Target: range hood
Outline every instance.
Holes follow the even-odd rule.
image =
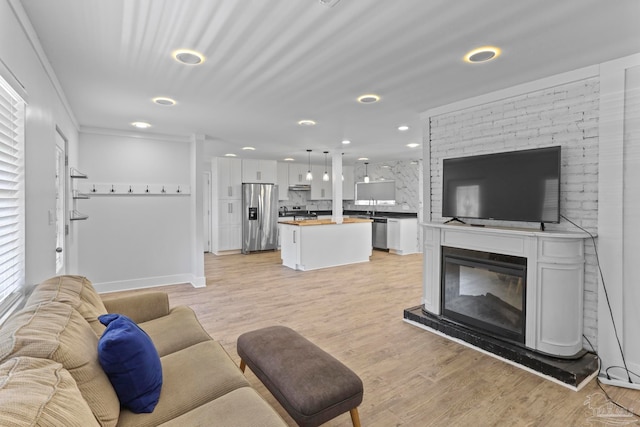
[[[295,184],[289,186],[289,190],[294,191],[309,191],[311,190],[311,186],[308,184]]]

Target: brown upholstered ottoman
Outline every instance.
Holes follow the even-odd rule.
[[[296,422],[303,427],[313,427],[318,426],[349,410],[354,427],[360,427],[360,422],[357,407],[363,400],[363,383],[357,375],[339,361],[291,329],[283,326],[273,326],[246,333],[238,337],[237,350],[241,360],[240,368],[244,372],[247,365]]]

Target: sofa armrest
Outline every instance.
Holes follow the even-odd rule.
[[[145,292],[145,293],[122,297],[109,298],[108,296],[103,297],[103,302],[108,312],[122,314],[130,318],[137,323],[144,322],[165,316],[169,314],[169,303],[168,294],[163,292]]]

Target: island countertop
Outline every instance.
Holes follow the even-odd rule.
[[[306,220],[301,220],[285,221],[279,222],[282,224],[301,226],[333,225],[337,225],[338,224],[330,219],[310,219]],[[371,222],[373,221],[371,219],[357,218],[344,218],[342,224],[362,223]]]

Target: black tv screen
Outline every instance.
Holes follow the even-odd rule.
[[[558,223],[560,219],[559,201],[560,197],[560,180],[561,146],[447,159],[443,159],[442,217],[503,220],[548,223]]]

